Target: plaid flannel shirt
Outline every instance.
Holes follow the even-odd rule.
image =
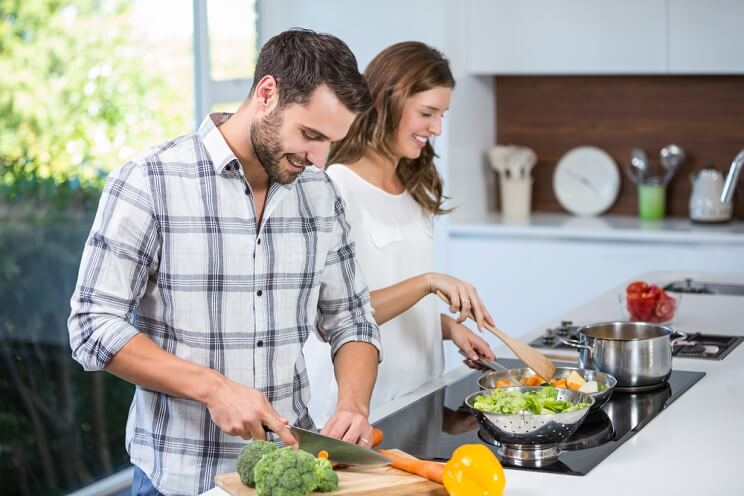
[[[87,370],[101,370],[138,331],[147,335],[165,350],[181,358],[218,371],[231,380],[263,391],[279,414],[298,426],[314,428],[307,409],[309,386],[301,347],[317,322],[322,327],[334,353],[347,341],[369,342],[380,350],[379,332],[373,318],[368,292],[357,265],[341,198],[325,173],[309,169],[290,185],[271,184],[259,230],[252,195],[239,164],[217,127],[229,117],[228,113],[206,117],[197,133],[172,140],[113,171],[108,179],[83,255],[68,325],[73,356]],[[197,494],[212,487],[215,474],[234,471],[236,457],[246,441],[219,431],[204,404],[137,387],[130,409],[126,431],[126,446],[133,463],[147,473],[156,488],[166,494]]]

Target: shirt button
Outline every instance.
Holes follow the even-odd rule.
[[[263,346],[263,342],[264,341],[260,340],[256,343],[256,346],[260,348],[261,347]]]
[[[256,294],[258,295],[256,296],[260,296],[258,297],[262,296],[262,290],[258,290]]]

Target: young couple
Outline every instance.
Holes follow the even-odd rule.
[[[250,94],[235,113],[208,115],[196,133],[169,141],[114,170],[108,179],[83,255],[68,325],[73,356],[88,370],[105,370],[137,385],[127,424],[126,446],[135,467],[134,494],[196,494],[211,488],[215,474],[231,471],[246,439],[270,438],[296,447],[287,423],[313,429],[317,420],[324,434],[366,446],[371,438],[370,409],[437,377],[443,370],[442,339],[450,339],[470,357],[494,357],[488,345],[460,322],[471,312],[480,326],[492,320],[472,285],[433,271],[432,217],[445,213],[442,181],[433,164],[432,138],[438,135],[455,83],[445,58],[434,49],[417,42],[398,43],[382,51],[361,75],[350,49],[336,37],[304,30],[291,30],[275,36],[261,49]],[[435,297],[423,298],[437,290],[447,295],[458,318],[437,314]]]

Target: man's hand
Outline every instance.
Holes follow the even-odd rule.
[[[264,394],[256,389],[250,388],[221,377],[216,388],[213,388],[205,402],[214,423],[226,434],[243,437],[241,438],[266,440],[265,426],[278,435],[281,440],[288,446],[298,447],[298,442],[287,428],[288,420],[281,417],[273,408]]]
[[[373,435],[373,428],[369,422],[367,416],[362,413],[351,410],[344,410],[339,408],[322,429],[320,433],[328,436],[365,447],[370,448],[372,443]]]

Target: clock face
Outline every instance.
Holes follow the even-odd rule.
[[[614,160],[605,152],[599,148],[588,146],[573,148],[561,158],[556,167],[553,177],[553,186],[554,192],[561,206],[571,213],[578,215],[591,216],[600,214],[612,206],[617,198],[620,186],[620,176]]]

